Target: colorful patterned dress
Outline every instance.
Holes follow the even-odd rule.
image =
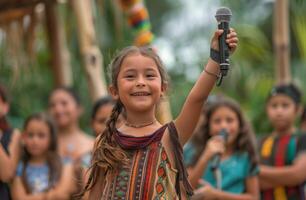
[[[176,200],[180,198],[179,180],[183,180],[184,185],[188,184],[187,176],[183,177],[184,174],[185,176],[187,171],[183,170],[183,175],[177,176],[182,172],[175,169],[171,165],[169,158],[161,142],[164,133],[169,124],[166,124],[149,136],[137,137],[128,136],[118,131],[114,134],[116,140],[123,149],[125,149],[129,159],[129,165],[121,168],[118,172],[113,175],[108,177],[103,190],[101,200],[143,200]],[[177,139],[177,133],[169,130],[170,134],[175,134]],[[182,162],[176,162],[180,169]],[[184,189],[191,194],[190,188]],[[180,146],[175,145],[180,151],[182,153]],[[173,122],[172,124],[172,128],[174,128]]]
[[[261,164],[277,167],[282,167],[292,165],[294,160],[298,154],[305,151],[306,140],[305,136],[301,136],[298,134],[287,134],[280,137],[270,136],[266,137],[261,141],[260,150]],[[266,200],[305,200],[305,184],[301,184],[293,187],[288,187],[282,186],[267,190],[261,191],[261,199]]]

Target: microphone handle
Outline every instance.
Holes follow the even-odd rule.
[[[221,158],[221,156],[218,152],[218,154],[214,155],[211,162],[211,170],[213,170],[213,171],[217,169],[219,166]]]
[[[229,22],[221,21],[218,25],[218,29],[220,29],[225,30],[219,38],[219,42],[220,60],[220,66],[221,74],[224,76],[226,76],[229,68],[229,48],[226,42],[227,35],[229,32]]]

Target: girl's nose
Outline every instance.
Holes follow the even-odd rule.
[[[228,130],[228,124],[225,120],[223,121],[222,122],[220,126],[221,130],[223,129]]]
[[[143,77],[139,76],[137,79],[136,84],[137,87],[140,87],[145,86],[145,79]]]

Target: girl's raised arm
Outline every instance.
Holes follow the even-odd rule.
[[[204,102],[207,98],[215,83],[217,79],[218,75],[220,71],[219,64],[214,61],[209,57],[208,62],[203,71],[190,92],[186,100],[180,113],[174,122],[176,126],[181,144],[184,145],[188,139],[189,139],[193,132],[197,122]],[[226,41],[233,52],[236,48],[238,40],[236,32],[232,29],[231,29]],[[223,32],[223,30],[217,30],[213,36],[211,44],[211,48],[217,50],[219,49],[218,44],[218,38]]]

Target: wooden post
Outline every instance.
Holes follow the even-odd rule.
[[[56,5],[57,4],[53,2],[49,2],[45,4],[46,16],[46,21],[47,31],[49,39],[49,43],[51,50],[51,56],[52,68],[54,73],[55,83],[56,86],[71,86],[73,82],[70,61],[70,56],[69,51],[66,45],[66,40],[65,35],[58,11]]]
[[[92,100],[94,101],[102,96],[107,95],[107,90],[104,73],[102,66],[102,56],[97,44],[92,14],[91,0],[71,0],[70,2],[76,16],[77,25],[78,33],[78,37],[80,48],[81,54],[83,58],[84,68],[87,76],[88,84],[89,89]]]
[[[289,36],[289,30],[288,15],[289,9],[288,0],[276,0],[274,10],[274,28],[273,35],[274,41],[275,59],[275,63],[276,81],[278,84],[281,83],[287,83],[291,81],[290,63],[290,59]]]

